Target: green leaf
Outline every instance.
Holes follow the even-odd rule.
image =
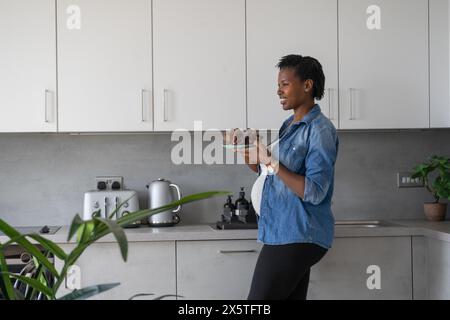
[[[423,165],[419,165],[413,168],[413,172],[416,174],[420,174],[424,172],[426,168],[425,165],[421,164]]]
[[[20,236],[21,234],[15,229],[4,221],[5,220],[0,219],[0,230],[11,239],[17,238],[16,242],[20,245],[29,253],[33,256],[37,258],[40,263],[42,263],[56,278],[60,277],[58,273],[51,262],[44,256],[40,250],[25,238]]]
[[[0,250],[2,250],[8,246],[12,244],[17,243],[17,240],[23,238],[27,237],[28,236],[32,234],[20,234],[20,235],[11,239],[4,243],[5,244],[0,245]]]
[[[416,172],[412,174],[411,177],[413,179],[417,178],[422,177],[422,174],[420,172]]]
[[[76,247],[70,253],[66,261],[65,262],[65,266],[67,266],[67,267],[72,265],[75,264],[76,261],[86,249],[89,245],[89,243],[87,244],[81,244]],[[64,276],[66,275],[61,275]]]
[[[8,275],[8,269],[5,257],[2,250],[0,250],[0,273],[2,281],[2,285],[0,288],[2,289],[3,295],[6,299],[11,300],[16,300],[16,296],[15,295],[13,286],[10,278]]]
[[[67,256],[66,254],[58,245],[51,241],[37,234],[33,233],[29,234],[22,234],[16,237],[1,245],[0,246],[0,250],[6,247],[11,244],[16,243],[18,239],[29,237],[35,240],[41,244],[41,245],[52,253],[59,258],[63,260],[65,260]]]
[[[54,299],[53,292],[49,287],[45,286],[39,281],[35,279],[28,277],[23,276],[14,274],[8,272],[9,276],[13,278],[17,279],[23,282],[28,285],[32,288],[36,290],[45,294],[53,299],[53,297]]]
[[[17,300],[24,300],[26,299],[20,290],[16,288],[14,288],[14,291],[17,298]]]
[[[77,241],[79,243],[85,243],[88,241],[92,234],[95,228],[95,224],[94,221],[90,220],[88,221],[83,222],[78,230]]]
[[[217,196],[225,196],[231,193],[227,191],[210,191],[212,192],[207,192],[189,195],[184,197],[179,200],[166,205],[162,206],[158,208],[142,210],[130,213],[116,220],[116,223],[121,226],[126,226],[132,223],[143,219],[155,214],[174,208],[178,207],[179,205],[183,205],[192,202],[209,198]]]
[[[55,243],[49,240],[44,238],[41,236],[37,234],[30,234],[29,237],[32,238],[38,242],[46,249],[61,260],[65,260],[67,258],[67,254],[63,251],[61,247],[60,247]]]
[[[43,265],[38,262],[37,259],[33,258],[34,260],[35,265],[37,266],[36,277],[34,278],[39,279],[40,279],[40,277],[43,273],[45,269],[44,270]],[[33,288],[33,290],[29,290],[26,295],[25,300],[32,300],[35,295],[37,291],[37,290]]]
[[[94,219],[104,224],[108,228],[110,232],[112,232],[117,241],[119,245],[122,257],[124,261],[127,261],[128,245],[126,235],[124,231],[117,223],[112,220],[101,218],[96,218]]]
[[[110,214],[108,218],[108,219],[112,219],[120,209],[123,206],[131,199],[134,197],[138,196],[136,195],[134,195],[130,197],[117,206],[117,208],[112,212]]]
[[[69,232],[67,241],[70,241],[79,228],[83,223],[84,222],[78,214],[73,218],[73,219],[69,229]]]
[[[93,211],[92,218],[98,217],[101,217],[101,210],[100,209],[98,210],[94,212]]]
[[[113,288],[121,284],[119,283],[110,283],[112,284],[108,284],[96,285],[73,291],[73,292],[66,295],[58,299],[59,300],[83,300],[100,293],[104,292]]]

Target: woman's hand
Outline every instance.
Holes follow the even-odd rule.
[[[266,165],[272,163],[272,158],[270,153],[266,146],[257,138],[254,143],[247,148],[237,149],[234,151],[240,153],[244,159],[246,164],[253,165],[258,165],[261,163]]]
[[[240,129],[234,128],[236,129],[229,130],[224,133],[224,139],[223,144],[228,145],[253,145],[256,141],[258,138],[258,134],[257,130],[251,129],[242,130]]]

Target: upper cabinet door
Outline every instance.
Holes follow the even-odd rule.
[[[299,54],[305,56],[311,56],[319,60],[322,65],[326,79],[326,85],[325,95],[322,101],[318,101],[323,113],[329,117],[337,128],[338,120],[338,70],[337,29],[337,0],[247,0],[247,48],[248,92],[248,125],[253,128],[268,129],[279,129],[283,121],[292,114],[283,110],[277,95],[277,85],[278,69],[275,67],[281,57],[290,54]]]
[[[432,128],[445,127],[450,127],[450,62],[449,40],[450,38],[450,5],[449,0],[430,0],[430,105],[430,122]]]
[[[57,130],[56,117],[56,49],[55,4],[54,0],[0,0],[0,132],[53,132]]]
[[[154,67],[155,131],[168,131],[181,128],[193,130],[195,121],[203,121],[195,129],[200,130],[244,127],[246,123],[245,105],[246,101],[245,64],[245,0],[153,0],[154,34]]]
[[[428,0],[339,0],[339,7],[340,109],[340,129],[419,128],[429,128],[428,35]]]
[[[58,58],[59,92],[59,130],[65,132],[112,132],[153,131],[151,45],[152,41],[151,24],[151,0],[58,0]]]

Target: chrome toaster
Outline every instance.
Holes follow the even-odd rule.
[[[123,216],[131,212],[139,211],[139,203],[136,191],[130,190],[95,190],[84,193],[84,201],[83,220],[90,220],[94,212],[100,211],[100,216],[107,219],[117,208],[117,211],[112,218],[114,220]]]

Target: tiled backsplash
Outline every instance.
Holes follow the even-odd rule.
[[[95,176],[106,175],[119,175],[124,177],[126,188],[138,191],[141,207],[147,207],[146,184],[157,178],[165,178],[180,185],[183,195],[210,190],[231,190],[237,198],[240,186],[246,187],[248,197],[256,175],[243,165],[173,165],[170,159],[171,148],[175,143],[168,134],[83,135],[45,134],[0,134],[0,217],[13,225],[69,224],[75,213],[82,213],[83,193],[95,187]],[[336,219],[424,219],[422,202],[433,200],[423,189],[397,189],[396,173],[406,171],[432,154],[450,155],[450,130],[409,131],[375,132],[340,132],[340,147],[335,179],[335,192],[333,207]],[[215,198],[183,206],[181,217],[181,224],[214,222],[219,217],[225,198]]]

